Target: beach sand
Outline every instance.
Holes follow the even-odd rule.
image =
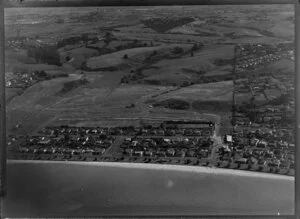
[[[94,162],[71,162],[31,161],[9,160],[8,164],[7,177],[7,196],[3,204],[4,216],[10,217],[75,216],[79,217],[86,216],[125,215],[129,216],[146,215],[246,215],[250,214],[259,215],[280,215],[294,214],[294,177],[264,173],[204,167],[152,164]]]

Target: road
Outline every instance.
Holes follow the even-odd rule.
[[[103,156],[111,156],[118,155],[120,148],[120,147],[124,141],[125,137],[123,136],[118,136],[109,148],[104,152]]]
[[[217,155],[216,153],[223,145],[221,136],[215,136],[213,137],[212,138],[213,142],[214,141],[213,147],[212,145],[212,150],[210,159],[213,161],[216,160]]]

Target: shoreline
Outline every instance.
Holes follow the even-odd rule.
[[[285,180],[294,181],[294,177],[292,176],[281,175],[269,173],[264,173],[260,172],[237,170],[234,169],[216,168],[200,166],[194,167],[196,166],[189,166],[166,164],[139,163],[119,162],[97,162],[75,161],[54,161],[32,160],[18,160],[8,159],[6,164],[18,164],[27,163],[36,164],[40,163],[45,164],[60,164],[69,165],[67,164],[76,165],[98,166],[107,167],[125,168],[136,169],[161,170],[172,171],[179,171],[199,173],[209,174],[226,175],[246,177],[264,178],[273,179],[278,179]]]

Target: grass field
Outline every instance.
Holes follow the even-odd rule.
[[[8,102],[14,98],[16,96],[22,94],[22,89],[20,88],[6,88],[5,92],[6,98],[6,102]]]
[[[112,67],[116,67],[122,64],[126,64],[130,65],[132,63],[140,61],[140,62],[156,50],[158,50],[162,47],[144,47],[142,48],[137,48],[124,50],[117,52],[100,56],[94,57],[91,58],[87,60],[87,67],[93,70],[94,69],[107,68]],[[128,55],[128,59],[124,59],[124,55]]]
[[[208,100],[217,101],[232,101],[233,83],[232,81],[222,81],[224,82],[220,82],[204,84],[194,85],[182,88],[180,90],[176,91],[160,96],[159,99],[177,98],[180,99],[189,100],[210,101]]]
[[[182,45],[174,44],[162,44],[164,45],[149,47],[142,47],[122,50],[117,52],[112,53],[99,56],[93,57],[87,60],[86,66],[91,70],[107,68],[114,67],[118,68],[117,67],[121,65],[135,66],[136,64],[140,64],[147,58],[155,52],[160,53],[168,52],[169,51],[178,46],[179,46],[185,50],[190,48],[193,46],[186,44]],[[124,57],[126,54],[127,58]]]
[[[87,59],[98,54],[98,51],[95,49],[93,49],[82,47],[78,48],[77,48],[63,52],[60,53],[61,60],[61,64],[62,63],[68,62],[69,63],[76,68],[80,68],[83,62]],[[69,61],[66,60],[67,56],[69,59]]]
[[[234,46],[230,45],[220,45],[218,46],[207,46],[202,49],[198,52],[195,52],[191,58],[190,54],[182,58],[176,59],[167,60],[163,60],[151,66],[151,68],[143,70],[143,75],[145,76],[144,81],[150,80],[154,80],[159,81],[163,84],[173,84],[180,85],[184,81],[193,82],[200,78],[204,76],[221,75],[232,74],[232,65],[218,66],[213,62],[218,59],[232,59],[234,56]]]

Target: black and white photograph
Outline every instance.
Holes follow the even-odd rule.
[[[276,4],[152,5],[150,0],[148,5],[81,6],[77,7],[70,5],[39,7],[30,4],[33,0],[7,0],[4,10],[4,47],[2,52],[5,59],[1,74],[5,92],[1,110],[5,111],[1,134],[6,143],[5,194],[2,200],[2,218],[65,217],[129,217],[152,216],[164,217],[193,216],[256,215],[269,216],[295,215],[296,112],[295,29],[295,4]]]

